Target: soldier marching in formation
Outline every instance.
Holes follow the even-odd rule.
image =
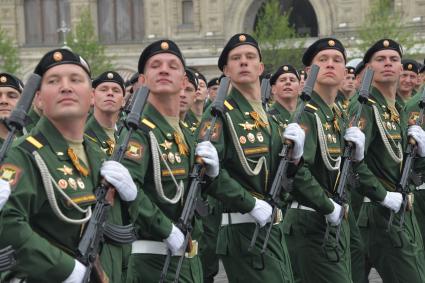
[[[218,68],[223,75],[209,80],[198,71],[189,69],[177,44],[169,39],[158,40],[148,45],[140,54],[136,73],[126,83],[116,71],[108,70],[92,80],[89,64],[77,54],[67,49],[54,49],[44,54],[33,72],[42,78],[21,131],[9,145],[6,138],[11,130],[8,120],[24,90],[24,84],[12,74],[0,72],[0,145],[10,146],[0,168],[0,249],[11,246],[15,261],[0,274],[0,282],[129,282],[213,282],[222,261],[229,282],[366,282],[370,269],[375,268],[384,282],[425,282],[425,172],[424,66],[414,60],[404,58],[400,44],[389,38],[380,39],[366,51],[362,61],[355,67],[346,66],[346,49],[337,38],[322,38],[309,45],[300,61],[306,67],[301,71],[284,61],[269,79],[274,103],[266,112],[262,100],[260,78],[265,68],[259,43],[250,34],[238,33],[229,38],[219,57]],[[95,207],[102,199],[107,200],[108,212],[97,225],[106,229],[98,239],[100,245],[88,262],[81,259],[80,241],[95,214]],[[132,131],[126,119],[132,105],[141,99],[135,95],[146,95],[136,130]],[[187,227],[181,222],[192,194],[190,189],[195,180],[200,180],[195,210]],[[337,195],[345,159],[351,160],[350,181],[342,187],[348,197],[341,202]],[[361,102],[358,92],[367,68],[374,72],[369,98]],[[128,227],[131,240],[115,242],[108,227]],[[285,182],[277,184],[284,189],[277,199],[269,198],[275,182],[283,171]],[[105,184],[113,189],[103,198],[98,193]],[[311,97],[305,97],[304,84],[312,83]],[[196,165],[203,168],[198,176],[192,172]],[[343,154],[347,145],[352,149],[350,157]],[[119,162],[112,158],[121,151],[123,159]],[[309,80],[312,70],[317,67],[319,72]],[[287,167],[281,172],[281,160],[286,160]],[[358,124],[353,124],[353,118],[358,113]]]

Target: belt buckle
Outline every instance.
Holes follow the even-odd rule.
[[[282,211],[281,209],[277,209],[276,217],[274,218],[273,225],[275,225],[280,224],[283,220],[283,216]]]
[[[186,259],[187,258],[191,258],[195,257],[198,253],[198,244],[197,240],[192,240],[191,242],[191,246],[189,243],[189,246],[191,247],[188,253],[187,251],[185,254]]]

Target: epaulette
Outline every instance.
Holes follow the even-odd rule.
[[[373,99],[368,98],[367,104],[370,105],[376,104],[376,101],[372,100]]]
[[[318,109],[318,107],[311,102],[310,102],[306,104],[305,107],[305,111],[312,113],[315,113]]]
[[[152,122],[146,118],[142,118],[141,125],[140,123],[140,128],[143,132],[147,133],[156,128],[156,125]]]
[[[47,141],[44,136],[40,133],[33,136],[31,135],[27,136],[24,141],[20,144],[20,148],[21,147],[32,153],[33,152],[38,150],[42,148],[47,142]]]
[[[86,130],[84,134],[84,136],[88,138],[90,140],[96,143],[97,143],[97,141],[95,133],[92,130],[88,129],[90,130]]]
[[[268,112],[269,115],[279,115],[279,111],[276,109],[270,109]]]
[[[227,99],[224,101],[224,105],[227,111],[232,111],[235,107],[236,109],[237,105],[234,101],[233,99]]]

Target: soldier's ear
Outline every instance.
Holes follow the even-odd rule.
[[[308,77],[310,74],[311,66],[306,66],[305,69],[305,71]]]
[[[261,61],[260,64],[260,70],[259,75],[261,75],[264,71],[264,65]]]
[[[92,91],[90,93],[90,106],[92,106],[93,108],[94,104],[94,88],[92,88]]]
[[[223,72],[226,77],[230,77],[229,72],[226,64],[223,68]]]
[[[144,86],[146,81],[146,78],[144,74],[140,74],[138,78],[138,83],[140,86]]]
[[[41,99],[40,98],[40,92],[39,90],[35,93],[35,97],[33,101],[33,105],[34,103],[36,107],[42,110],[43,110],[43,103]]]

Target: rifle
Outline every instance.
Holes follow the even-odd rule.
[[[189,176],[191,180],[190,186],[188,192],[181,216],[179,218],[177,226],[185,235],[185,237],[183,245],[184,251],[192,249],[191,243],[192,221],[196,207],[197,200],[200,192],[200,185],[204,183],[205,171],[205,167],[201,158],[197,157],[195,163]],[[210,141],[213,134],[215,125],[218,118],[220,116],[224,113],[224,103],[230,83],[230,79],[226,77],[223,77],[220,82],[218,93],[212,105],[211,112],[212,119],[204,137],[203,141]],[[160,282],[165,282],[165,278],[170,264],[172,255],[170,250],[168,248],[166,259],[161,273]],[[185,254],[180,256],[173,282],[177,283]]]
[[[269,79],[265,78],[261,80],[261,98],[263,106],[263,107],[267,113],[268,112],[269,108],[268,104],[270,100],[271,92],[271,88]]]
[[[394,191],[401,193],[403,197],[401,207],[398,213],[400,216],[399,226],[401,229],[404,223],[405,215],[407,209],[409,188],[408,189],[409,182],[413,176],[413,169],[414,161],[417,155],[417,146],[416,142],[413,138],[409,138],[409,140],[405,154],[405,158],[401,177],[399,181],[396,185],[396,190]],[[424,117],[425,99],[425,88],[424,88],[421,95],[421,99],[419,103],[420,111],[419,116],[416,120],[414,124],[420,126],[422,122]],[[391,210],[388,224],[387,228],[387,232],[389,232],[391,228],[395,212]]]
[[[339,243],[340,234],[342,223],[342,219],[345,214],[345,212],[348,208],[346,192],[345,188],[348,182],[350,177],[350,173],[352,169],[352,155],[354,146],[352,142],[345,142],[343,155],[342,156],[343,162],[342,169],[340,173],[339,181],[336,194],[331,197],[335,202],[342,206],[341,212],[339,216],[339,223],[336,227],[336,242]],[[351,125],[358,126],[360,119],[362,111],[363,105],[367,103],[370,93],[370,89],[372,82],[374,72],[371,68],[367,68],[362,80],[361,88],[360,89],[358,98],[359,104],[357,111],[351,122]],[[322,247],[324,247],[329,237],[331,224],[327,222],[327,225],[323,242]],[[337,254],[338,258],[339,256],[338,252]]]
[[[25,125],[25,120],[27,116],[28,111],[31,106],[34,96],[36,92],[39,88],[41,81],[41,77],[36,74],[31,74],[23,90],[22,95],[13,111],[12,110],[10,117],[4,122],[9,131],[7,136],[0,150],[0,165],[4,160],[9,150],[15,137],[17,132],[22,130]],[[0,250],[0,272],[6,271],[15,265],[16,261],[14,255],[15,254],[13,249],[10,245]]]
[[[108,282],[99,261],[99,253],[101,244],[104,240],[104,236],[109,238],[111,235],[121,239],[120,233],[131,227],[127,226],[122,226],[110,224],[106,224],[106,220],[111,206],[111,204],[108,200],[112,198],[115,191],[107,181],[103,179],[95,192],[97,201],[91,218],[79,243],[77,252],[78,260],[87,266],[83,281],[83,283],[89,282],[92,277],[97,282]],[[121,162],[130,140],[132,133],[138,129],[140,125],[140,120],[141,114],[145,106],[149,92],[149,88],[143,87],[136,92],[136,97],[130,112],[126,118],[126,124],[129,129],[122,143],[115,150],[110,160]],[[131,235],[128,235],[126,240],[118,241],[121,242],[131,241]],[[92,274],[92,268],[95,271],[93,277]],[[113,228],[118,228],[116,232]],[[136,238],[133,234],[133,240]],[[108,230],[110,234],[107,236]],[[132,232],[128,231],[127,234]]]
[[[278,211],[278,204],[282,188],[286,192],[290,192],[288,186],[284,186],[284,182],[287,177],[287,172],[290,162],[288,154],[292,147],[292,143],[288,141],[285,141],[282,148],[281,152],[279,153],[280,161],[270,190],[267,194],[265,199],[272,207],[271,221],[268,227],[261,251],[262,255],[266,250],[274,219],[276,218]],[[301,115],[306,105],[311,98],[312,91],[320,68],[316,65],[312,64],[310,73],[300,96],[300,101],[294,114],[293,119],[294,122],[299,123],[300,121]],[[253,234],[248,251],[251,251],[255,245],[261,227],[256,222],[256,227]]]

